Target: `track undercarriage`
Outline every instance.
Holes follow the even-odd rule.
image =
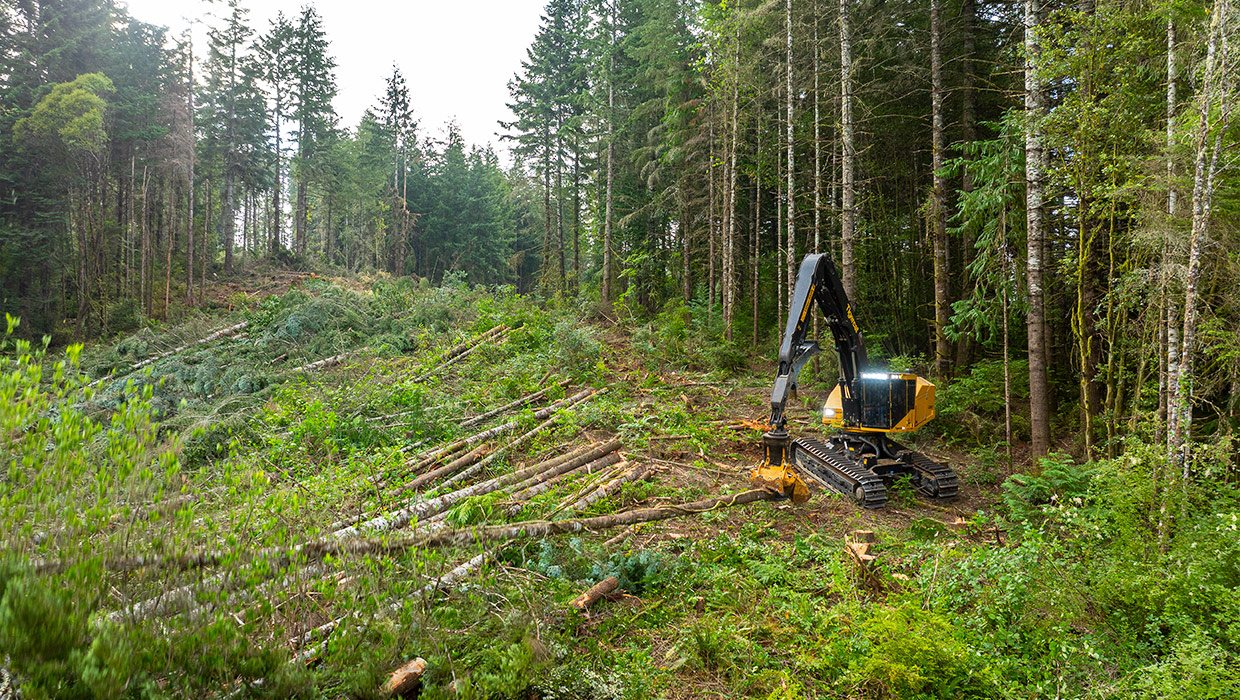
[[[792,441],[790,460],[803,473],[819,483],[854,500],[865,508],[880,508],[887,502],[887,486],[906,475],[917,492],[932,499],[948,499],[957,495],[959,479],[951,469],[897,443],[882,433],[841,432],[830,436],[821,441],[813,438],[799,438]]]

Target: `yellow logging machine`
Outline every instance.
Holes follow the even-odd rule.
[[[752,471],[752,484],[801,503],[810,495],[800,473],[868,508],[879,508],[887,502],[886,485],[905,475],[921,494],[934,498],[953,498],[958,492],[958,479],[953,470],[891,440],[887,433],[912,431],[934,418],[934,385],[915,374],[874,369],[869,366],[863,340],[850,303],[828,254],[814,254],[805,256],[799,270],[779,354],[779,366],[771,396],[770,430],[763,435],[764,461]],[[810,358],[821,350],[817,341],[805,338],[815,303],[824,316],[834,340],[840,376],[823,409],[823,424],[840,429],[823,440],[802,437],[791,441],[786,429],[785,406],[790,393],[795,389],[799,373]]]

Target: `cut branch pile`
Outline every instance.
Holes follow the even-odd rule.
[[[177,354],[191,348],[206,344],[218,339],[234,335],[248,327],[248,322],[242,322],[235,325],[217,330],[196,341],[182,345],[135,363],[122,373],[109,375],[97,379],[88,386],[94,386],[106,380],[119,378],[139,370],[160,360]]]

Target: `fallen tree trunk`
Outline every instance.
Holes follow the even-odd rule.
[[[553,475],[540,475],[545,477],[512,494],[511,501],[526,501],[551,489],[564,479],[573,476],[580,472],[588,473],[594,473],[621,462],[623,458],[618,453],[612,452],[585,463],[576,464]],[[514,515],[523,507],[523,503],[513,503],[508,509],[508,515]]]
[[[509,329],[505,326],[501,326],[499,331],[495,333],[488,332],[464,350],[458,353],[448,355],[441,359],[440,363],[434,366],[411,380],[414,382],[422,382],[437,372],[458,362],[468,356],[481,347],[492,341],[502,341]]]
[[[613,576],[609,576],[586,591],[571,603],[572,607],[584,612],[604,597],[618,589],[619,585],[619,581],[617,577]]]
[[[446,446],[435,449],[424,455],[410,458],[406,463],[413,462],[413,466],[433,460],[446,454],[483,441],[497,437],[520,427],[520,421],[510,421],[459,440]],[[542,420],[548,417],[561,408],[579,403],[594,394],[594,390],[586,389],[570,397],[559,401],[535,413],[534,418],[538,420]]]
[[[441,359],[443,362],[454,358],[462,354],[478,344],[484,342],[507,328],[505,324],[499,324],[473,339],[457,345],[445,352]]]
[[[351,523],[332,532],[331,537],[340,540],[358,536],[362,531],[381,532],[403,527],[413,520],[425,518],[438,514],[467,497],[485,494],[528,478],[539,469],[536,467],[497,477],[473,486],[423,501],[408,504],[402,509],[369,519],[360,525]],[[124,610],[113,612],[110,617],[118,620],[130,616],[141,619],[167,611],[188,607],[194,601],[194,590],[206,581],[186,585],[131,605]],[[47,572],[59,571],[69,564],[63,560],[35,563],[36,571]],[[588,389],[575,395],[573,405],[594,395],[594,390]],[[153,561],[159,557],[135,557],[129,561]],[[209,579],[212,584],[219,584],[223,579],[218,575]],[[552,411],[554,406],[542,410]],[[140,568],[144,565],[139,563],[136,568]],[[492,432],[484,431],[481,435]]]
[[[620,474],[579,499],[569,510],[576,511],[583,510],[598,501],[617,492],[624,484],[644,479],[650,472],[650,467],[646,465],[638,465],[625,471],[627,462],[621,462],[616,469]]]
[[[303,365],[290,370],[292,372],[312,371],[329,367],[339,364],[345,359],[358,351],[350,351]]]
[[[460,425],[464,429],[481,423],[493,417],[525,405],[545,396],[548,392],[557,387],[566,387],[570,381],[566,379],[562,381],[500,407],[463,421]]]
[[[535,414],[535,419],[546,420],[533,429],[499,448],[477,463],[445,481],[441,488],[447,488],[456,483],[462,482],[480,473],[488,466],[513,449],[528,442],[534,437],[551,426],[559,419],[558,410],[570,407],[587,399],[594,395],[593,389],[587,389],[575,395],[565,403],[554,405]]]
[[[195,569],[216,566],[224,562],[266,560],[273,566],[283,566],[296,559],[317,561],[329,556],[369,554],[394,555],[413,549],[436,549],[480,543],[535,539],[561,534],[603,530],[625,525],[657,521],[697,514],[772,498],[772,494],[759,488],[743,492],[687,503],[638,509],[614,514],[556,521],[527,521],[506,525],[447,530],[435,533],[388,539],[335,539],[313,542],[291,548],[267,548],[245,553],[210,550],[170,556],[143,556],[104,560],[101,567],[111,571]],[[70,565],[70,561],[56,560],[38,564],[33,568],[38,575],[61,572]]]
[[[386,697],[402,697],[413,692],[421,684],[421,678],[427,667],[427,662],[423,659],[418,657],[403,665],[392,673],[379,691]]]
[[[395,492],[394,497],[409,491],[417,491],[427,484],[443,476],[450,475],[461,469],[470,465],[482,458],[486,453],[486,445],[481,445],[465,455],[445,465],[424,474],[416,478],[406,486],[402,487]]]
[[[620,533],[603,542],[602,547],[605,549],[620,543],[632,535],[636,532],[636,526],[630,526]]]

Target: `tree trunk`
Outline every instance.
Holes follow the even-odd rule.
[[[566,292],[565,238],[564,225],[563,158],[563,139],[560,132],[563,124],[557,125],[556,148],[556,217],[558,248],[558,262],[559,290],[562,294]]]
[[[613,209],[615,114],[614,87],[614,53],[616,49],[616,3],[620,0],[613,0],[611,7],[611,27],[610,31],[611,51],[608,60],[608,98],[605,202],[603,252],[603,266],[601,288],[601,298],[604,306],[610,307],[611,303],[612,262],[611,258]],[[681,233],[684,243],[685,294],[685,303],[689,302],[688,281],[688,260],[688,229],[689,221],[684,221]]]
[[[229,274],[232,270],[234,238],[235,238],[235,177],[229,172],[225,177],[221,216],[222,220],[222,239],[224,254],[224,272]]]
[[[140,298],[144,314],[149,317],[152,311],[152,252],[150,218],[151,214],[149,205],[150,181],[149,171],[144,167],[142,183],[142,210],[140,226],[141,231],[139,273],[140,279]]]
[[[574,294],[578,291],[581,277],[580,256],[580,229],[581,225],[580,186],[580,153],[575,141],[574,145],[573,178],[573,268],[574,274],[572,288]]]
[[[714,116],[715,108],[715,99],[711,98],[708,116],[708,196],[708,303],[708,317],[713,318],[716,283],[715,250],[715,224],[716,208],[715,185],[715,139],[714,134],[715,120]]]
[[[1225,79],[1225,56],[1219,56],[1219,44],[1226,41],[1223,15],[1227,8],[1227,2],[1217,2],[1213,5],[1202,87],[1197,97],[1199,109],[1195,151],[1190,244],[1185,284],[1184,319],[1172,410],[1175,415],[1171,461],[1181,472],[1182,484],[1186,485],[1190,476],[1191,429],[1194,371],[1194,350],[1197,318],[1196,311],[1201,270],[1201,258],[1208,234],[1212,210],[1212,197],[1217,185],[1216,178],[1223,136],[1229,126],[1232,103],[1229,98],[1232,87]]]
[[[1043,279],[1043,259],[1045,240],[1043,201],[1044,196],[1043,147],[1040,120],[1044,109],[1043,88],[1036,74],[1040,53],[1040,42],[1037,34],[1041,13],[1041,0],[1025,0],[1024,17],[1026,57],[1025,78],[1026,144],[1027,279],[1029,300],[1027,323],[1030,385],[1032,453],[1034,459],[1045,456],[1049,450],[1049,391],[1047,377],[1047,357]]]
[[[165,283],[163,314],[164,321],[168,319],[170,312],[170,293],[172,261],[176,227],[175,223],[176,201],[176,193],[173,181],[170,177],[165,181],[166,195],[167,218],[165,226],[166,236]]]
[[[195,240],[194,235],[195,220],[194,214],[195,176],[194,121],[194,109],[193,90],[194,86],[193,69],[193,49],[191,41],[189,47],[188,64],[189,68],[187,85],[188,119],[189,126],[188,133],[188,171],[186,184],[187,192],[186,224],[187,228],[186,243],[186,293],[185,302],[187,306],[193,306]]]
[[[839,22],[841,66],[841,222],[842,264],[842,283],[848,298],[855,300],[856,269],[855,250],[855,143],[853,117],[851,33],[848,12],[848,0],[839,0]]]
[[[1158,436],[1167,441],[1168,450],[1171,446],[1168,427],[1171,421],[1168,410],[1173,385],[1169,380],[1173,370],[1168,361],[1171,356],[1168,331],[1170,302],[1168,296],[1168,268],[1172,262],[1168,237],[1164,237],[1163,250],[1163,271],[1161,277],[1160,339],[1159,414]],[[1165,172],[1167,183],[1167,212],[1169,220],[1175,220],[1177,193],[1175,186],[1174,149],[1174,131],[1176,104],[1176,80],[1175,27],[1174,20],[1168,18],[1166,32],[1166,68],[1167,72],[1166,95],[1165,147],[1166,151]]]
[[[752,189],[752,198],[754,210],[754,218],[750,256],[751,272],[752,335],[752,345],[756,350],[759,340],[759,259],[761,216],[761,195],[760,176],[755,173]],[[756,153],[760,158],[761,150],[761,118],[759,114],[757,129],[757,144]]]
[[[544,145],[543,174],[544,230],[542,265],[540,272],[544,286],[546,288],[551,260],[551,234],[552,230],[551,189],[551,155],[552,149],[549,132],[547,135],[547,141]]]
[[[198,304],[202,305],[205,301],[205,294],[206,278],[208,271],[208,254],[211,225],[212,205],[212,193],[211,182],[208,177],[204,187],[206,195],[204,229],[202,239],[200,266],[200,279]]]
[[[950,346],[945,330],[949,322],[951,307],[948,261],[948,241],[946,227],[946,183],[943,174],[945,143],[945,130],[943,100],[941,0],[930,0],[931,71],[932,141],[932,190],[931,221],[933,233],[935,316],[935,363],[937,378],[945,381],[950,373]]]
[[[795,211],[795,159],[794,122],[793,61],[792,0],[785,1],[786,48],[785,92],[786,112],[787,204],[787,284],[790,305],[792,291],[795,286],[796,266]]]
[[[732,122],[729,159],[729,174],[727,216],[727,227],[724,255],[723,305],[724,311],[725,339],[732,342],[735,313],[736,284],[735,261],[737,205],[737,183],[738,179],[737,160],[740,112],[739,108],[740,58],[740,31],[738,26],[736,31],[734,47],[734,68],[731,118]]]
[[[282,175],[282,157],[281,134],[282,108],[282,87],[278,82],[274,87],[275,103],[276,107],[274,125],[275,147],[274,156],[274,182],[272,194],[272,209],[273,215],[271,223],[272,231],[270,242],[270,251],[273,256],[277,255],[282,246],[281,241],[281,227],[282,215],[281,202],[283,182]]]

